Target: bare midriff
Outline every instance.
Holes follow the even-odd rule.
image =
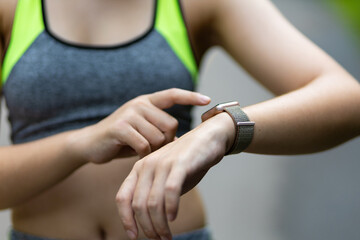
[[[137,159],[133,158],[130,159],[118,159],[102,165],[87,164],[78,169],[66,179],[35,197],[12,209],[12,223],[15,230],[41,237],[58,239],[93,240],[128,239],[120,220],[115,200],[116,193]],[[205,217],[202,202],[197,190],[195,189],[182,196],[177,219],[169,224],[173,235],[184,233],[204,227],[205,223]],[[78,19],[72,18],[82,11],[84,1],[69,1],[47,1],[49,6],[47,10],[50,17],[55,16],[50,25],[56,33],[66,39],[70,39],[76,42],[89,44],[89,39],[73,39],[67,36],[73,36],[77,28],[69,28],[62,31],[58,24],[65,24],[64,20],[70,21],[69,27]],[[151,9],[154,4],[140,1],[138,6],[143,6],[148,13],[140,11],[136,14],[144,18],[143,31],[148,27],[152,13]],[[9,23],[5,35],[6,43],[5,50],[10,40],[12,22],[15,12],[16,0],[11,5],[12,13],[5,14]],[[88,2],[93,4],[97,2],[108,8],[115,8],[110,3],[119,4],[128,4],[128,1],[103,2],[94,0]],[[117,25],[120,21],[128,24],[132,22],[115,19],[107,22]],[[112,36],[102,34],[88,33],[92,36],[101,36],[109,40]],[[97,19],[105,18],[98,12],[107,12],[107,8],[103,11],[97,11]],[[146,238],[139,226],[139,239]],[[96,42],[108,44],[113,41],[103,41],[96,38]],[[92,31],[98,29],[102,29],[101,26],[87,29]],[[89,6],[89,12],[89,19],[93,19]],[[115,37],[117,43],[121,38]],[[62,15],[60,9],[67,14]],[[83,22],[88,18],[83,16]],[[125,7],[121,5],[119,11]],[[65,3],[62,7],[57,5]],[[116,17],[123,15],[119,13]],[[128,33],[132,35],[137,33]]]
[[[90,240],[111,239],[127,239],[118,214],[115,199],[116,194],[121,184],[131,169],[136,159],[119,159],[103,165],[87,164],[79,169],[66,179],[45,192],[21,205],[14,208],[12,214],[13,225],[14,229],[37,236],[62,239]],[[179,234],[202,228],[205,224],[204,212],[201,200],[197,190],[193,190],[182,196],[180,207],[177,219],[169,224],[173,234]],[[145,238],[145,235],[140,231],[139,239]]]

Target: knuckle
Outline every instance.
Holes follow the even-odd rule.
[[[150,166],[151,168],[152,162],[150,158],[146,158],[146,159],[141,160],[143,165],[142,166],[143,169],[149,169]]]
[[[179,89],[175,88],[171,88],[170,90],[169,88],[170,97],[174,100],[176,100],[178,98],[179,94]]]
[[[177,91],[178,89],[173,87],[173,88],[168,89],[169,93],[172,95],[176,93],[177,93]]]
[[[168,124],[169,129],[174,130],[176,130],[177,129],[179,124],[177,119],[176,119],[172,117],[172,118],[169,119]]]
[[[170,88],[170,89],[173,94],[178,94],[182,91],[184,91],[182,89],[174,87]]]
[[[135,97],[132,101],[132,102],[137,103],[141,101],[143,101],[143,99],[144,99],[146,95],[142,95]]]
[[[160,145],[164,144],[166,140],[166,138],[164,134],[162,134],[160,135],[158,140],[159,144]]]
[[[170,170],[172,165],[171,161],[166,160],[162,160],[164,161],[160,161],[158,164],[158,168],[157,166],[159,172],[165,172],[169,171],[169,168]]]
[[[132,120],[138,117],[138,114],[135,108],[132,108],[128,109],[124,115],[125,115],[126,119],[131,120]]]
[[[142,165],[143,163],[142,167],[143,169],[147,169],[147,170],[151,171],[155,168],[156,168],[157,163],[152,158],[148,157],[146,159],[142,160]]]
[[[142,161],[136,161],[133,166],[134,171],[135,170],[137,170],[141,169],[142,165]]]
[[[138,214],[142,212],[146,211],[146,207],[145,204],[141,203],[143,202],[137,201],[133,201],[132,206],[132,207],[135,212],[136,213]]]
[[[129,123],[124,119],[118,119],[115,123],[115,127],[120,130],[126,129],[129,125]]]
[[[151,98],[161,94],[163,91],[158,91],[151,93],[147,95],[149,99],[150,98]],[[150,101],[151,103],[151,100]]]
[[[128,178],[126,178],[123,182],[123,183],[115,197],[116,202],[121,203],[127,203],[127,204],[131,202],[132,200],[132,192],[126,185],[125,187],[123,186],[127,184]]]
[[[137,163],[136,161],[133,167],[133,168],[135,171],[139,171],[142,167],[143,165],[143,161],[137,161]]]
[[[157,134],[159,135],[155,138],[157,139],[154,139],[154,145],[157,147],[159,147],[163,145],[166,141],[166,137],[162,134]]]
[[[142,141],[138,143],[138,147],[139,151],[145,155],[146,154],[150,152],[151,152],[150,144],[149,143],[145,141]]]
[[[119,204],[121,205],[126,203],[129,202],[130,199],[126,196],[120,192],[116,195],[115,201]]]
[[[147,203],[148,209],[153,212],[156,211],[158,211],[159,210],[161,206],[159,201],[155,198],[154,197],[150,197]]]
[[[180,188],[177,184],[173,183],[169,182],[171,183],[166,183],[165,187],[165,191],[169,193],[178,194],[176,193],[180,192],[181,189]]]
[[[130,128],[130,125],[126,120],[122,119],[118,119],[114,124],[112,128],[109,129],[109,134],[111,134],[110,136],[118,137],[123,138],[125,137]]]
[[[132,105],[131,103],[132,107],[130,109],[136,110],[134,109],[140,109],[140,110],[147,106],[148,105],[147,96],[143,95],[141,96],[139,96],[135,98],[131,101]]]
[[[121,221],[124,227],[129,229],[131,228],[133,224],[132,220],[128,217],[121,217]]]
[[[176,132],[177,129],[179,124],[177,119],[171,116],[171,117],[168,118],[166,122],[164,122],[162,126],[164,131],[167,132]]]
[[[141,109],[147,108],[148,106],[148,101],[144,98],[140,98],[136,103],[138,108]]]

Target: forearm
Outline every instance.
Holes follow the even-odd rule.
[[[177,120],[163,110],[176,104],[189,105],[207,105],[211,99],[198,93],[179,89],[170,89],[138,97],[124,104],[106,118],[96,124],[88,126],[78,130],[71,131],[30,143],[8,147],[0,148],[0,208],[7,208],[20,203],[38,194],[64,179],[79,167],[88,162],[99,164],[107,163],[112,160],[137,155],[142,157],[170,142],[174,139],[177,127]]]
[[[159,235],[168,238],[171,234],[167,222],[175,220],[178,209],[180,195],[192,188],[200,181],[211,167],[217,164],[231,147],[234,141],[236,131],[234,122],[228,113],[222,112],[206,120],[194,129],[173,142],[168,144],[137,162],[128,176],[124,181],[117,195],[117,202],[122,222],[131,239],[135,239],[138,233],[138,226],[150,230],[146,232],[147,238],[154,238]],[[250,119],[256,122],[253,140],[247,150],[249,152],[269,154],[294,154],[318,151],[328,148],[358,135],[360,131],[359,113],[360,91],[359,84],[346,74],[323,75],[304,87],[284,95],[262,103],[244,108]],[[339,82],[338,77],[348,78]],[[348,105],[348,109],[343,108]]]
[[[0,209],[12,207],[23,202],[49,188],[56,184],[68,176],[74,171],[86,162],[78,156],[73,149],[69,140],[73,132],[67,132],[29,143],[10,146],[0,148]]]
[[[314,80],[305,87],[265,102],[244,108],[250,119],[256,123],[253,141],[247,149],[247,152],[266,154],[298,154],[315,152],[327,149],[342,143],[360,134],[360,85],[346,73],[329,73]]]
[[[324,150],[337,145],[358,135],[360,131],[360,91],[359,83],[355,80],[330,57],[302,34],[283,17],[272,3],[268,0],[248,1],[225,0],[217,3],[214,9],[215,23],[212,28],[214,37],[222,47],[261,84],[274,93],[283,95],[268,101],[244,108],[250,119],[256,122],[254,137],[252,142],[246,151],[255,153],[268,154],[294,154],[309,153]]]

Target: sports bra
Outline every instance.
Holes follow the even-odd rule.
[[[2,68],[2,89],[9,112],[9,120],[11,124],[11,138],[14,143],[21,143],[31,141],[65,131],[79,128],[96,123],[110,114],[126,102],[140,95],[175,87],[190,90],[194,90],[197,72],[196,64],[189,40],[180,5],[179,0],[155,0],[155,11],[151,28],[140,36],[128,42],[108,47],[89,46],[69,43],[58,38],[52,34],[47,25],[44,8],[44,0],[19,0],[17,4],[11,37],[8,49],[5,56]],[[178,136],[190,129],[191,118],[190,113],[191,107],[177,105],[166,111],[178,119],[179,123]]]

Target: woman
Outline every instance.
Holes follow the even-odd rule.
[[[178,105],[168,111],[177,121],[163,110],[175,104],[192,105],[204,105],[209,103],[209,99],[198,94],[178,89],[164,90],[171,88],[193,89],[198,65],[207,49],[215,45],[221,45],[241,64],[264,85],[282,97],[242,109],[256,125],[253,139],[247,151],[263,153],[296,153],[318,151],[335,145],[359,134],[358,116],[359,84],[329,57],[314,46],[288,24],[268,1],[203,0],[195,1],[181,0],[183,17],[180,13],[177,1],[162,0],[152,1],[89,1],[9,0],[1,2],[3,73],[3,92],[7,101],[12,127],[12,139],[16,145],[0,149],[1,163],[0,186],[1,208],[13,207],[13,225],[12,240],[31,236],[35,239],[114,239],[137,238],[170,239],[172,232],[179,239],[208,239],[201,202],[195,190],[187,193],[182,200],[176,220],[168,227],[163,204],[163,180],[153,192],[158,198],[148,204],[148,195],[151,181],[139,181],[136,192],[134,176],[147,180],[157,172],[167,177],[169,168],[157,171],[159,155],[169,152],[175,156],[185,156],[176,152],[188,153],[183,161],[197,157],[193,168],[187,169],[196,177],[185,187],[192,188],[209,167],[216,163],[233,144],[234,126],[228,115],[219,114],[206,121],[196,129],[173,143],[160,148],[174,139],[178,120],[179,136],[189,130],[189,108]],[[138,162],[124,184],[118,196],[120,215],[117,211],[114,198],[118,187],[129,173],[138,156],[143,157],[154,151],[151,155]],[[173,204],[169,212],[169,221],[175,219],[179,190],[172,196]],[[132,205],[141,228],[137,229],[134,223]],[[174,190],[180,189],[178,180],[184,178],[176,178]],[[168,166],[174,166],[175,158],[169,158]],[[309,145],[308,138],[315,139],[316,145]],[[188,37],[191,41],[196,61],[191,50]],[[184,169],[180,169],[179,174],[184,177]],[[187,33],[183,20],[187,23]],[[90,163],[107,163],[95,165]]]

